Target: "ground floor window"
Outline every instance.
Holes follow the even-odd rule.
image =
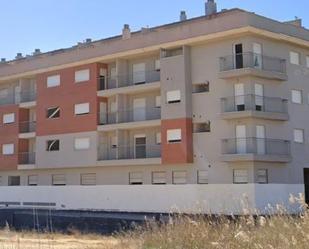
[[[248,170],[242,169],[235,169],[233,172],[233,180],[234,184],[247,184],[248,182]]]
[[[20,186],[20,176],[9,176],[8,179],[8,186]]]

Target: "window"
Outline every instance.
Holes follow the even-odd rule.
[[[161,132],[157,132],[156,135],[156,143],[157,145],[161,144]]]
[[[38,184],[38,176],[36,175],[29,175],[28,178],[28,185],[31,186],[37,186]]]
[[[88,185],[88,186],[92,185],[96,185],[96,174],[94,173],[89,173],[87,174],[81,174],[81,185]]]
[[[141,185],[143,184],[142,173],[143,172],[130,172],[129,175],[129,184],[132,185]]]
[[[307,56],[306,57],[306,65],[309,69],[309,55]]]
[[[180,90],[176,90],[172,91],[168,91],[166,95],[168,105],[169,104],[173,103],[177,103],[181,102],[181,95]]]
[[[117,140],[117,136],[112,136],[111,139],[111,144],[112,148],[117,148],[118,143]]]
[[[304,130],[300,129],[294,129],[294,142],[297,143],[304,143]]]
[[[46,151],[59,151],[60,149],[60,140],[48,140],[47,143]]]
[[[152,184],[157,185],[161,185],[166,184],[166,172],[153,172],[152,175]]]
[[[80,104],[76,104],[75,107],[75,115],[81,115],[88,114],[90,111],[89,103],[84,103]]]
[[[247,184],[248,182],[248,171],[246,170],[242,170],[238,169],[237,171],[237,169],[233,171],[233,180],[234,184]]]
[[[48,108],[46,113],[46,117],[49,119],[53,119],[61,117],[60,116],[60,107],[54,107],[52,108]]]
[[[167,142],[170,143],[177,143],[181,142],[182,137],[181,134],[181,129],[173,129],[171,130],[167,130]]]
[[[48,76],[47,79],[47,86],[48,88],[53,87],[59,86],[60,84],[60,75],[54,75],[52,76]]]
[[[14,123],[15,121],[15,113],[12,113],[8,114],[4,114],[3,117],[3,124],[7,124]]]
[[[290,54],[290,63],[292,64],[299,65],[300,63],[300,54],[297,52],[291,51]]]
[[[198,84],[194,84],[193,87],[193,93],[198,93],[209,92],[209,82],[207,81],[208,82]]]
[[[267,184],[268,182],[268,170],[266,169],[259,169],[257,172],[257,182],[260,184]]]
[[[0,98],[6,98],[9,94],[9,93],[8,89],[0,89]]]
[[[155,101],[155,106],[156,108],[160,108],[161,106],[161,96],[156,96]]]
[[[74,144],[75,150],[86,150],[90,148],[90,139],[88,138],[75,138]]]
[[[52,175],[52,185],[57,186],[62,186],[66,185],[66,178],[64,174],[54,174],[56,175]]]
[[[211,131],[210,126],[211,122],[210,124],[210,121],[209,121],[205,123],[194,123],[193,126],[193,132],[196,133],[200,133],[209,132]]]
[[[146,82],[146,74],[145,70],[146,66],[145,63],[140,63],[138,64],[133,64],[133,84],[142,84]]]
[[[2,180],[2,176],[0,176],[0,185],[1,187],[3,183]]]
[[[155,60],[155,69],[156,71],[160,71],[161,70],[160,59],[156,59],[158,60]]]
[[[172,174],[173,185],[174,184],[185,184],[187,183],[187,179],[186,178],[187,174],[186,171],[174,171]]]
[[[9,176],[8,179],[8,186],[20,186],[20,176]]]
[[[302,102],[302,91],[300,90],[292,90],[292,103],[301,104],[302,104],[303,100]]]
[[[2,147],[2,154],[5,155],[13,155],[14,153],[14,144],[3,144]]]
[[[83,82],[91,80],[90,79],[90,71],[89,69],[85,69],[85,70],[76,71],[75,74],[75,83]]]
[[[208,184],[208,171],[206,170],[199,170],[197,173],[197,180],[198,184]]]

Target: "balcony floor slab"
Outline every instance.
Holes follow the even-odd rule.
[[[267,155],[249,154],[225,154],[221,156],[221,160],[225,162],[244,162],[248,161],[265,162],[283,163],[287,163],[291,161],[292,159],[290,155]]]
[[[267,119],[270,120],[288,121],[289,119],[289,114],[285,113],[271,112],[251,111],[247,110],[249,111],[230,112],[225,112],[220,114],[223,120],[224,119],[228,120],[232,119],[249,118]]]

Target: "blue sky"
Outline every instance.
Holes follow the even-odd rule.
[[[178,20],[180,10],[186,10],[188,17],[201,16],[204,12],[204,0],[114,0],[112,1],[96,0],[0,0],[0,11],[1,15],[0,34],[0,58],[12,59],[18,51],[28,55],[36,48],[40,48],[43,52],[61,48],[69,47],[87,38],[99,39],[119,34],[125,22],[131,25],[132,30],[137,30],[148,25],[149,27],[172,22]],[[308,0],[223,0],[217,0],[218,9],[237,7],[283,21],[293,19],[297,16],[303,19],[304,26],[309,27],[309,18],[308,14],[309,4]]]

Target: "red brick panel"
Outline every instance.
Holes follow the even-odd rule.
[[[19,109],[17,105],[10,105],[6,106],[0,106],[0,170],[15,170],[17,169],[18,159],[18,144],[19,122]],[[14,155],[3,155],[2,152],[2,145],[4,144],[14,144]],[[4,114],[8,114],[10,113],[15,113],[15,122],[11,124],[3,124],[3,116]]]
[[[90,64],[77,67],[69,68],[57,71],[42,74],[37,76],[37,90],[38,94],[37,105],[37,135],[40,136],[58,134],[73,133],[80,132],[95,131],[97,126],[97,115],[98,111],[97,98],[97,85],[100,68],[106,68],[106,65],[98,64]],[[90,105],[90,114],[79,116],[74,115],[74,104],[89,103]],[[75,71],[83,70],[86,69],[90,69],[90,80],[86,82],[75,83]],[[60,74],[61,85],[55,87],[47,88],[47,76]],[[46,119],[46,113],[47,109],[53,107],[57,107],[59,106],[61,110],[60,118],[54,119]]]
[[[192,119],[188,118],[181,118],[183,119],[162,120],[161,125],[162,147],[162,164],[174,164],[193,163],[193,147],[192,124]],[[182,133],[182,141],[179,143],[167,144],[167,129],[181,129]]]

